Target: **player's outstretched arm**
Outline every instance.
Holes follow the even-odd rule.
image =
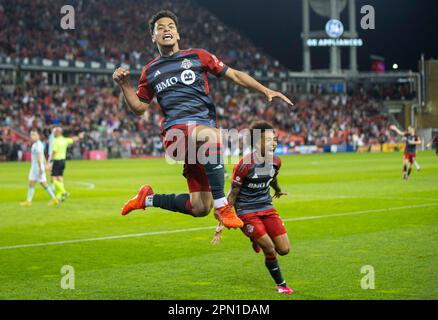
[[[264,94],[270,103],[274,98],[279,98],[284,101],[290,105],[293,105],[289,98],[280,92],[275,91],[268,88],[263,85],[249,75],[241,71],[236,70],[231,68],[228,68],[224,75],[226,79],[231,81],[240,86],[258,91]]]
[[[136,94],[131,86],[130,81],[130,74],[129,70],[119,67],[114,71],[113,76],[113,80],[117,82],[120,87],[121,88],[128,106],[130,110],[134,112],[135,114],[140,116],[143,115],[149,106],[149,104],[141,101]]]
[[[394,131],[398,134],[400,135],[404,135],[404,132],[403,132],[396,127],[395,125],[391,125],[390,128],[390,129]]]
[[[78,142],[78,141],[83,139],[85,135],[85,133],[84,132],[80,132],[78,136],[74,136],[70,138],[73,139],[74,142]]]

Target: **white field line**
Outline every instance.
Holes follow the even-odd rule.
[[[414,197],[380,197],[376,196],[376,197],[371,196],[369,197],[364,197],[362,198],[372,199],[391,200],[409,200],[428,201],[438,201],[438,199],[436,198],[432,198]]]
[[[88,190],[91,190],[95,188],[97,186],[93,183],[87,182],[76,181],[72,181],[68,183],[72,183],[80,185],[86,186],[87,191]]]
[[[74,181],[67,181],[67,184],[74,184],[84,186],[86,187],[86,190],[90,190],[95,189],[96,185],[95,184],[90,182]],[[27,189],[28,185],[28,182],[25,182],[21,184],[14,184],[0,183],[0,186],[8,188],[21,189]],[[47,182],[50,183],[50,181]]]
[[[171,230],[131,234],[110,236],[90,238],[59,241],[18,245],[6,246],[0,247],[0,250],[5,250],[25,248],[36,247],[43,247],[53,245],[59,245],[76,243],[108,240],[138,237],[167,234],[188,232],[215,229],[217,226],[208,226],[210,227],[191,228],[175,230]],[[438,206],[438,202],[432,203],[396,207],[389,208],[366,210],[331,214],[325,215],[290,218],[283,219],[284,222],[297,221],[321,219],[345,216],[360,215],[372,213],[390,212],[393,211],[411,209],[426,207]]]

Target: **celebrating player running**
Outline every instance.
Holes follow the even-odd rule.
[[[113,73],[113,78],[121,88],[129,108],[138,115],[142,115],[149,107],[153,97],[156,97],[164,116],[162,127],[166,150],[172,149],[175,140],[171,136],[176,129],[183,133],[185,148],[191,142],[195,142],[196,146],[205,141],[201,137],[209,136],[207,152],[210,156],[205,164],[198,161],[194,163],[188,161],[186,154],[183,174],[187,180],[190,194],[155,194],[149,185],[142,186],[135,197],[125,203],[121,213],[125,215],[134,210],[151,206],[199,217],[207,215],[213,206],[215,210],[215,217],[227,227],[237,228],[243,225],[224,195],[224,167],[220,134],[217,128],[215,107],[209,95],[209,87],[207,77],[208,72],[218,77],[222,76],[238,85],[258,91],[264,94],[269,102],[278,97],[292,106],[291,101],[281,93],[269,89],[248,75],[227,66],[211,53],[201,49],[180,50],[179,45],[178,18],[171,12],[166,10],[156,13],[149,22],[152,40],[157,46],[159,55],[143,68],[136,93],[131,86],[129,79],[129,70],[120,67]]]
[[[273,154],[278,144],[273,127],[269,123],[262,121],[251,124],[251,144],[255,150],[243,157],[235,167],[233,173],[232,187],[228,199],[230,204],[235,206],[237,213],[244,223],[242,230],[250,239],[254,250],[258,253],[262,248],[265,258],[265,265],[275,282],[277,292],[287,294],[293,293],[292,289],[287,286],[279,267],[276,254],[285,255],[289,253],[289,243],[287,232],[281,219],[272,204],[272,199],[270,193],[270,186],[275,190],[274,199],[288,194],[281,191],[277,178],[281,165],[281,159]],[[216,230],[212,243],[217,244],[220,240],[223,227],[220,223]]]
[[[408,180],[412,170],[412,166],[416,160],[416,147],[421,144],[421,137],[417,136],[414,127],[409,126],[407,131],[403,132],[394,125],[390,125],[390,129],[394,131],[400,135],[403,136],[406,142],[404,155],[403,166],[403,179]],[[418,165],[417,171],[419,167]]]

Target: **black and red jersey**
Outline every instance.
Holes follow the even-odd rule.
[[[261,163],[257,161],[254,152],[253,152],[240,159],[239,163],[236,164],[233,171],[232,184],[239,187],[240,191],[238,195],[234,206],[238,215],[267,210],[272,209],[272,199],[270,193],[270,182],[278,175],[281,165],[281,161],[279,157],[275,155],[274,156],[271,163]]]
[[[146,65],[143,69],[139,80],[137,94],[140,100],[149,104],[155,95],[164,115],[164,120],[163,127],[165,130],[174,125],[179,124],[187,124],[191,122],[212,127],[216,127],[216,112],[215,107],[209,93],[209,89],[207,77],[207,72],[211,73],[218,77],[224,74],[228,67],[211,53],[201,49],[190,49],[186,50],[181,50],[169,57],[158,56]]]
[[[409,153],[414,154],[416,153],[416,149],[417,145],[413,143],[419,141],[419,137],[416,135],[412,135],[408,133],[405,133],[404,138],[406,140],[405,145],[405,153]]]

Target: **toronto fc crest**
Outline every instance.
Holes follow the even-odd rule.
[[[181,67],[185,69],[190,69],[192,66],[193,65],[191,61],[187,59],[184,59],[181,64]]]

